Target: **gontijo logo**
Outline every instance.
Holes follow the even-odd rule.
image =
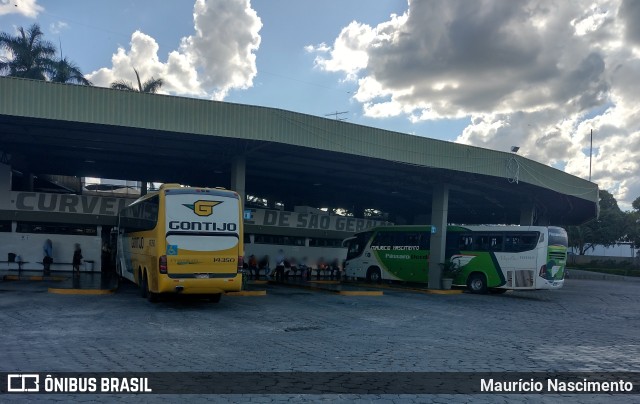
[[[201,216],[210,216],[214,210],[212,208],[223,202],[219,201],[203,200],[199,200],[192,204],[184,204],[182,205],[192,210],[196,215]]]

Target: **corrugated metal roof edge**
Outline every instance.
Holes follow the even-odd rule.
[[[121,126],[182,133],[239,138],[288,144],[386,160],[404,164],[446,169],[505,178],[517,184],[520,181],[598,203],[598,185],[554,168],[510,153],[387,130],[270,107],[198,99],[160,94],[148,94],[104,88],[55,83],[16,78],[0,77],[0,94],[11,97],[13,103],[0,102],[0,114],[97,124]],[[193,114],[199,114],[200,118],[192,119]],[[67,102],[53,102],[62,98]],[[42,102],[34,103],[34,97]],[[105,111],[95,111],[101,107]]]

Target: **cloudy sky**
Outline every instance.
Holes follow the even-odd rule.
[[[63,54],[77,63],[95,85],[105,86],[117,79],[135,80],[134,66],[144,78],[161,77],[165,80],[164,93],[274,107],[408,133],[505,151],[519,145],[520,154],[583,178],[589,178],[589,138],[593,130],[592,180],[615,195],[623,209],[630,209],[631,202],[640,195],[640,1],[628,0],[563,1],[457,0],[327,0],[323,1],[277,0],[166,0],[92,1],[0,0],[0,31],[13,32],[16,27],[39,23],[48,39],[62,47]]]

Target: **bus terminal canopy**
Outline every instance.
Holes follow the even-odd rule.
[[[430,214],[434,189],[448,188],[448,222],[464,224],[499,223],[521,223],[523,214],[532,216],[532,223],[562,225],[580,224],[597,216],[598,188],[595,184],[515,154],[415,136],[272,108],[169,96],[2,77],[0,81],[0,150],[2,162],[23,173],[113,178],[152,182],[171,182],[200,186],[229,186],[240,165],[246,193],[285,203],[285,207],[299,205],[352,209],[357,214],[368,207],[390,213],[389,219],[397,223],[416,223],[419,217]]]

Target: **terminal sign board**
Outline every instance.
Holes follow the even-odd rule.
[[[128,200],[124,198],[78,195],[26,192],[11,192],[10,203],[9,210],[45,212],[85,214],[111,216],[117,216],[119,211],[128,204]]]
[[[372,227],[390,224],[390,222],[324,214],[303,213],[273,210],[255,209],[247,209],[244,214],[245,224],[264,226],[271,226],[291,228],[312,229],[347,232],[353,233],[365,230]]]

